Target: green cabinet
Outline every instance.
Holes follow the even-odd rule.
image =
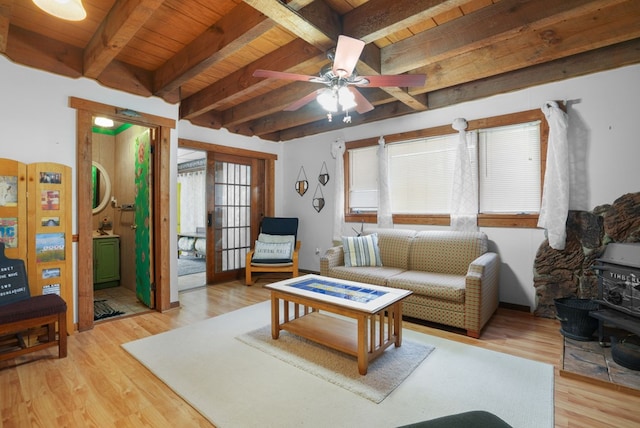
[[[100,289],[118,286],[120,278],[120,254],[119,237],[113,237],[108,237],[93,238],[93,274],[94,289]]]

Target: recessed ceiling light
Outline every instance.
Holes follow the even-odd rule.
[[[103,117],[96,117],[94,120],[94,124],[101,127],[105,127],[110,128],[114,126],[114,124],[113,120]]]

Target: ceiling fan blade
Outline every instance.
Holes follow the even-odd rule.
[[[346,36],[340,35],[338,39],[332,70],[334,74],[339,77],[347,77],[351,75],[357,63],[365,44],[363,41]]]
[[[399,75],[389,75],[367,76],[358,76],[354,84],[355,86],[370,87],[420,87],[425,85],[426,79],[426,75],[420,74],[403,74]],[[357,79],[366,79],[369,83],[357,84]]]
[[[365,113],[374,109],[374,107],[356,88],[352,87],[348,87],[349,91],[353,94],[355,98],[355,102],[357,103],[355,110],[360,114]]]
[[[302,107],[307,104],[316,99],[318,91],[318,90],[312,92],[304,97],[294,102],[286,107],[283,111],[294,111]]]
[[[292,73],[282,72],[258,69],[253,72],[253,77],[257,77],[272,78],[288,80],[309,81],[318,77],[316,76],[311,76]]]

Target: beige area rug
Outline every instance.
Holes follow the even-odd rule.
[[[271,334],[271,326],[267,325],[261,328],[237,337],[241,341],[283,361],[379,404],[384,399],[413,372],[416,367],[433,351],[434,347],[426,344],[405,339],[399,349],[393,346],[389,348],[380,356],[369,364],[367,376],[360,376],[357,367],[357,358],[341,352],[333,350],[285,331],[281,332],[278,340],[273,340]]]
[[[435,347],[434,351],[379,404],[373,402],[242,342],[235,338],[267,325],[270,319],[270,302],[267,301],[175,330],[124,344],[124,348],[217,427],[393,427],[471,410],[484,410],[495,414],[515,428],[550,428],[554,426],[553,379],[553,366],[479,348],[404,329],[403,340]]]

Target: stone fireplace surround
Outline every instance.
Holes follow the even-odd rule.
[[[534,285],[538,302],[535,315],[555,319],[556,313],[554,298],[571,297],[592,299],[597,297],[598,289],[597,272],[592,269],[596,259],[602,255],[607,244],[611,242],[631,243],[640,241],[640,192],[625,194],[610,204],[598,206],[592,211],[569,211],[567,221],[567,234],[565,250],[560,251],[552,249],[546,240],[539,246],[534,263]]]

